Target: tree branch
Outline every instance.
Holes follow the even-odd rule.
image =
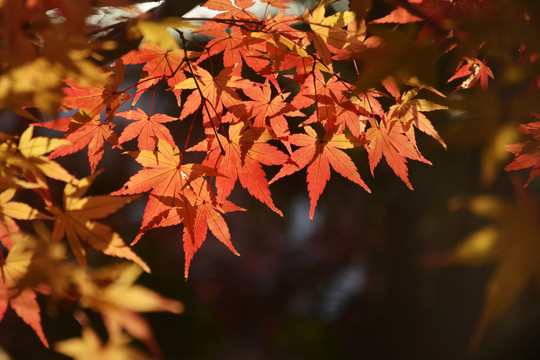
[[[132,20],[130,19],[108,27],[105,34],[101,36],[97,36],[94,40],[95,42],[114,41],[117,45],[115,49],[98,51],[99,57],[91,59],[98,64],[103,65],[111,62],[129,52],[138,48],[142,38],[129,39],[127,30]],[[153,21],[159,21],[164,18],[169,17],[180,17],[201,3],[205,2],[205,0],[165,0],[163,3],[145,13],[141,14],[138,18]],[[130,0],[133,4],[143,2],[140,0]],[[94,32],[99,33],[99,28]]]

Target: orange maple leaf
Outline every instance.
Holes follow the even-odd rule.
[[[375,168],[379,162],[383,155],[389,165],[393,170],[405,183],[411,190],[413,189],[408,178],[408,170],[406,164],[406,158],[416,160],[430,164],[432,164],[422,156],[416,147],[403,132],[401,126],[398,126],[397,121],[387,121],[384,116],[378,124],[373,120],[372,125],[366,132],[366,139],[368,142],[368,153],[371,172],[373,174]]]
[[[182,50],[166,51],[155,44],[151,42],[146,42],[141,49],[132,51],[122,57],[125,64],[139,64],[144,63],[142,76],[137,85],[137,91],[133,99],[132,104],[136,104],[143,92],[149,89],[155,85],[161,80],[166,79],[170,87],[186,79],[185,72],[181,70],[188,66],[185,60],[186,56],[192,57],[195,53]],[[180,104],[179,96],[178,100]]]
[[[104,144],[105,140],[114,146],[119,146],[117,136],[112,130],[115,124],[106,124],[101,122],[98,116],[90,120],[84,119],[82,113],[78,113],[72,118],[63,118],[54,120],[35,125],[61,131],[65,131],[64,139],[72,143],[59,146],[48,156],[51,159],[75,153],[88,146],[88,158],[92,173],[94,173],[104,153]]]
[[[118,91],[124,80],[125,67],[121,59],[116,61],[114,74],[111,70],[108,74],[107,80],[104,86],[88,84],[81,84],[72,80],[63,80],[70,88],[63,88],[64,94],[61,104],[65,110],[77,109],[84,113],[86,119],[91,119],[99,115],[101,111],[107,108],[107,112],[109,116],[114,115],[121,105],[121,101],[127,99],[128,95],[123,92]]]
[[[219,140],[214,138],[205,140],[187,151],[207,151],[208,155],[204,162],[205,165],[215,167],[217,171],[226,176],[216,178],[216,187],[218,191],[218,200],[222,201],[230,195],[237,181],[253,196],[283,217],[282,213],[273,203],[265,174],[261,164],[270,165],[282,165],[287,159],[287,155],[266,141],[273,139],[272,135],[266,130],[262,128],[249,128],[242,123],[230,125],[228,139],[218,134]],[[224,154],[221,153],[220,142],[223,146]]]
[[[261,0],[262,3],[266,3],[270,5],[271,6],[282,9],[286,9],[291,8],[287,5],[284,4],[293,0]]]
[[[131,110],[119,113],[116,115],[122,117],[136,121],[128,125],[123,131],[118,140],[120,144],[130,140],[136,137],[138,138],[138,148],[141,150],[154,150],[157,144],[158,138],[168,142],[171,146],[175,146],[174,140],[169,130],[162,123],[175,121],[179,119],[163,114],[159,114],[147,115],[142,109],[138,108],[135,110]]]
[[[180,119],[183,119],[195,111],[202,105],[208,107],[209,115],[205,111],[204,115],[212,118],[221,116],[224,107],[233,112],[239,118],[246,113],[241,97],[235,92],[234,88],[248,88],[254,85],[252,82],[237,75],[234,75],[234,67],[225,68],[215,77],[203,68],[193,65],[194,77],[189,78],[181,82],[174,87],[176,89],[195,89],[195,91],[189,95],[184,104],[180,117]]]
[[[220,173],[207,166],[199,164],[181,164],[181,155],[179,150],[160,139],[156,151],[149,151],[145,150],[131,154],[137,162],[145,167],[131,177],[121,190],[111,193],[115,195],[136,194],[151,191],[145,210],[140,230],[133,243],[137,242],[144,233],[153,228],[170,226],[184,223],[184,246],[186,257],[186,268],[185,273],[187,277],[190,262],[194,254],[205,239],[208,227],[215,236],[237,255],[236,251],[230,242],[230,235],[227,227],[220,213],[225,213],[242,209],[225,200],[218,202],[212,190],[202,176],[217,176],[221,178]]]
[[[365,140],[346,135],[340,132],[339,128],[334,128],[327,132],[322,139],[312,127],[304,126],[305,134],[297,134],[291,135],[289,139],[290,143],[301,147],[292,154],[289,162],[285,164],[270,182],[271,184],[278,179],[296,172],[307,166],[307,177],[308,189],[310,200],[310,219],[313,219],[315,209],[319,198],[325,188],[327,182],[330,178],[330,167],[344,177],[364,188],[369,193],[371,192],[360,176],[356,167],[352,160],[340,149],[348,149],[363,145]]]

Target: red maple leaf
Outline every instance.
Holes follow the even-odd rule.
[[[154,150],[157,144],[157,140],[161,139],[167,142],[172,146],[175,146],[172,136],[166,126],[162,125],[164,123],[178,120],[179,119],[163,114],[159,114],[147,115],[142,109],[138,108],[135,110],[131,110],[119,113],[116,115],[131,120],[135,120],[135,122],[128,125],[123,131],[118,140],[120,144],[130,140],[136,137],[138,138],[138,146],[140,150]]]
[[[105,124],[100,121],[98,117],[88,120],[81,113],[77,113],[73,118],[64,118],[38,124],[35,125],[66,132],[64,138],[72,142],[70,145],[62,145],[56,148],[49,156],[51,159],[75,153],[88,146],[88,156],[92,174],[94,172],[103,155],[104,149],[104,140],[118,148],[118,140],[116,135],[112,130],[114,124]],[[80,120],[82,116],[84,120]]]
[[[325,129],[330,129],[340,125],[346,125],[355,137],[359,137],[363,136],[365,126],[361,120],[360,115],[368,116],[377,113],[379,108],[383,111],[377,100],[370,93],[357,94],[349,99],[347,95],[350,91],[350,87],[341,80],[335,77],[326,80],[324,74],[320,71],[316,69],[313,73],[307,76],[298,95],[293,99],[291,103],[298,108],[308,107],[315,104],[316,110],[309,118],[302,123],[303,126],[314,123],[321,123]]]
[[[483,90],[488,90],[488,77],[495,78],[490,68],[483,62],[475,58],[465,58],[460,62],[461,67],[458,66],[458,68],[455,73],[447,82],[450,82],[456,79],[460,78],[467,77],[461,84],[457,86],[456,90],[462,89],[466,89],[470,88],[479,80]]]
[[[529,140],[525,142],[507,145],[506,150],[514,154],[515,158],[512,162],[505,167],[505,171],[518,170],[532,167],[532,170],[527,181],[526,186],[537,176],[540,174],[540,122],[533,122],[526,124],[521,124],[519,130],[525,134],[533,135],[534,141]]]
[[[313,217],[317,202],[325,187],[327,182],[330,178],[330,167],[344,177],[361,186],[370,194],[370,190],[361,178],[355,165],[348,155],[341,150],[363,145],[365,141],[342,133],[336,128],[330,129],[322,139],[312,127],[304,126],[305,134],[297,134],[291,135],[289,139],[290,143],[301,147],[292,154],[289,162],[285,164],[270,182],[270,184],[282,177],[289,175],[302,169],[307,166],[307,177],[308,189],[310,200],[310,219],[313,219]]]
[[[203,164],[213,167],[225,177],[216,178],[216,187],[218,191],[218,200],[222,201],[230,195],[238,179],[243,187],[253,196],[281,216],[283,216],[282,212],[273,204],[265,173],[261,165],[282,165],[287,159],[287,155],[266,142],[273,139],[272,135],[266,130],[262,128],[249,128],[242,123],[230,125],[228,139],[218,134],[219,141],[214,138],[206,140],[187,150],[190,151],[207,151],[208,155]],[[223,146],[224,154],[221,153],[220,142]]]

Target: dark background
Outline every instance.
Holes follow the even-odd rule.
[[[274,202],[284,213],[283,219],[252,198],[237,185],[230,199],[250,212],[226,214],[225,218],[230,227],[233,244],[242,256],[236,257],[210,234],[192,262],[189,280],[185,282],[181,226],[152,230],[133,248],[152,267],[153,275],[142,275],[140,282],[165,296],[182,301],[187,309],[180,315],[161,313],[146,315],[166,359],[367,359],[540,359],[540,309],[537,289],[532,284],[513,307],[490,327],[479,349],[470,351],[469,343],[482,311],[486,285],[496,264],[473,267],[457,266],[435,267],[426,265],[430,256],[448,251],[467,235],[487,223],[466,210],[450,211],[449,199],[488,193],[512,200],[516,198],[507,173],[501,171],[490,185],[480,185],[481,155],[489,141],[478,135],[486,120],[470,110],[465,117],[441,112],[430,114],[430,118],[449,146],[446,152],[434,139],[418,135],[420,150],[434,165],[409,162],[409,174],[414,191],[409,190],[386,164],[382,164],[370,175],[366,152],[358,149],[350,153],[371,190],[371,194],[333,172],[331,180],[319,201],[313,221],[309,221],[309,207],[304,170],[270,185]],[[44,349],[32,330],[9,309],[0,326],[0,345],[14,359],[66,359],[50,350]],[[105,171],[96,181],[93,192],[103,194],[119,189],[128,178],[137,171],[137,164],[127,156],[107,149],[100,167],[119,169],[114,173]],[[44,331],[50,344],[79,334],[79,326],[67,311],[54,314],[47,311],[47,298],[41,298]],[[137,233],[145,203],[144,197],[127,206],[107,220],[129,242]],[[84,151],[59,161],[78,176],[86,176],[90,173]],[[158,110],[174,117],[179,112],[170,93],[160,93]],[[3,112],[2,124],[10,124],[3,131],[16,133],[24,123]],[[170,126],[178,143],[182,145],[189,121]],[[540,181],[536,180],[528,187],[533,194],[539,194]],[[503,92],[494,96],[503,106],[509,100]],[[441,86],[448,77],[448,68],[438,75]],[[492,126],[504,124],[508,119],[495,117]],[[473,89],[466,95],[479,96],[479,89]],[[99,317],[90,314],[99,331]],[[269,179],[277,169],[267,168]],[[446,86],[447,94],[454,88]]]

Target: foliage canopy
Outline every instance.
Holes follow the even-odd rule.
[[[219,13],[206,21],[179,17],[153,18],[147,12],[105,28],[82,24],[92,11],[91,1],[7,1],[1,1],[1,40],[0,107],[16,115],[21,133],[0,135],[0,241],[3,246],[0,283],[0,320],[9,306],[33,329],[45,346],[50,346],[42,329],[37,293],[57,301],[64,298],[101,315],[110,338],[106,344],[99,340],[86,317],[78,315],[84,330],[81,338],[56,343],[56,351],[83,360],[91,347],[109,355],[144,359],[147,355],[129,346],[125,333],[143,342],[156,355],[160,353],[146,320],[138,313],[153,311],[182,312],[183,305],[134,283],[141,271],[152,268],[125,243],[119,231],[100,221],[141,196],[146,202],[141,224],[132,245],[153,229],[183,224],[182,240],[185,256],[184,275],[187,280],[191,261],[210,233],[238,256],[226,218],[229,213],[247,210],[231,201],[234,188],[241,188],[280,217],[284,215],[273,198],[270,185],[305,169],[310,208],[308,218],[313,219],[333,171],[371,193],[370,180],[362,173],[366,162],[374,180],[376,169],[387,166],[412,191],[409,169],[411,159],[431,166],[420,146],[423,133],[447,149],[446,139],[437,132],[437,115],[448,109],[485,116],[473,137],[487,133],[481,177],[485,187],[492,183],[502,167],[509,171],[532,168],[526,187],[539,173],[540,122],[531,122],[530,117],[539,117],[538,11],[526,1],[484,0],[396,0],[382,6],[372,1],[351,0],[350,11],[332,12],[328,6],[334,1],[322,0],[299,16],[287,12],[289,0],[261,0],[265,5],[262,17],[252,12],[254,0],[210,0],[201,5]],[[514,303],[529,281],[538,278],[538,211],[533,197],[520,184],[515,187],[522,207],[488,196],[453,202],[495,223],[467,237],[456,249],[430,264],[499,262],[487,290],[486,305],[472,343],[478,346],[486,329]],[[101,165],[106,150],[124,154],[124,161],[141,165],[120,188],[105,195],[88,193],[98,174],[115,170]],[[474,101],[497,108],[492,93],[505,93],[507,121],[490,124],[494,109],[476,110]],[[135,263],[88,268],[88,248]],[[73,154],[82,162],[81,150],[87,149],[88,174],[78,179],[62,159]],[[178,116],[155,111],[162,93],[175,95]],[[120,32],[127,44],[140,44],[109,62],[107,52],[120,48],[121,42],[113,39]],[[131,6],[128,1],[103,1],[98,5]],[[139,71],[135,85],[129,85],[126,73]],[[197,41],[184,33],[188,27],[205,41]],[[518,143],[517,128],[529,138]],[[36,135],[51,129],[57,137]],[[180,138],[177,133],[181,123],[186,132]],[[517,232],[519,240],[514,244],[509,239]]]

